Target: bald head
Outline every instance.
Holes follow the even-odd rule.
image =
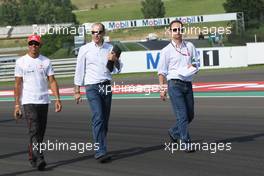
[[[105,33],[105,28],[103,24],[101,23],[94,23],[92,26],[91,35],[92,33],[92,37],[93,43],[94,41],[97,45],[101,45],[103,44],[103,40]]]

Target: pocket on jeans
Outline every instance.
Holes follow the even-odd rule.
[[[86,96],[89,101],[91,101],[95,99],[96,99],[96,92],[97,90],[92,86],[94,85],[88,85],[90,86],[86,86]]]
[[[170,80],[168,87],[171,88],[181,88],[182,87],[182,83],[176,81]]]
[[[85,88],[86,92],[93,90],[92,89],[92,85],[86,85]]]

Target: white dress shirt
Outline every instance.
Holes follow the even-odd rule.
[[[48,83],[47,76],[55,75],[54,74],[54,73],[51,63],[49,59],[41,55],[38,56],[38,58],[33,58],[26,54],[26,55],[20,58],[16,61],[15,72],[15,77],[22,77],[23,81],[22,86],[23,86],[22,90],[21,101],[22,105],[25,104],[46,104],[50,103],[48,88]]]
[[[192,81],[193,77],[194,74],[185,77],[178,73],[181,68],[186,68],[191,64],[195,64],[196,66],[197,72],[199,68],[200,63],[196,50],[194,46],[191,42],[183,41],[182,41],[181,45],[177,47],[175,42],[171,41],[168,45],[161,50],[160,56],[160,60],[158,66],[158,74],[161,74],[168,78],[166,79],[168,80],[175,79],[179,79],[185,81]]]
[[[88,43],[80,48],[77,58],[76,69],[75,71],[74,84],[79,86],[91,84],[96,84],[107,80],[111,80],[112,78],[111,72],[110,72],[106,66],[108,61],[107,56],[111,51],[113,47],[111,44],[105,43],[104,42],[102,46],[98,46],[96,43],[92,42]],[[120,72],[120,70],[115,70],[112,72]]]

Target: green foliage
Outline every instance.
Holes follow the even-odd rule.
[[[19,24],[20,19],[21,21],[18,11],[19,13],[19,5],[17,0],[4,0],[1,6],[0,7],[0,21],[1,25],[15,25]]]
[[[71,49],[73,48],[74,40],[74,36],[70,34],[63,34],[63,31],[52,34],[46,34],[42,36],[43,45],[41,48],[41,53],[46,56],[50,56],[55,53],[60,49],[63,48],[67,50],[68,51],[68,55],[70,55]]]
[[[243,12],[244,14],[245,26],[248,27],[259,27],[259,23],[262,21],[263,23],[264,7],[264,0],[227,0],[223,5],[226,12]]]
[[[141,5],[141,0],[133,0],[135,1],[127,0],[118,0],[112,1],[106,0],[98,1],[99,7],[98,9],[83,11],[75,11],[77,19],[80,23],[91,22],[119,20],[140,19],[144,18],[144,17],[141,11],[142,6]],[[163,0],[166,11],[165,16],[169,17],[178,16],[185,16],[196,15],[211,14],[224,13],[223,2],[224,4],[225,0],[193,0],[168,0],[164,1]],[[90,8],[91,2],[93,0],[72,0],[73,4],[80,9],[86,9]],[[83,4],[84,1],[88,3]]]
[[[75,14],[72,13],[73,7],[70,0],[5,0],[0,6],[0,21],[1,25],[18,25],[39,24],[60,23],[67,22],[67,23],[71,22],[76,23],[76,19]]]
[[[160,18],[164,17],[165,13],[165,9],[164,4],[161,0],[146,0],[141,2],[142,6],[142,9],[141,10],[145,18]]]
[[[72,58],[76,57],[70,48],[62,48],[60,49],[48,57],[51,59],[55,59],[68,58]]]
[[[256,34],[258,37],[258,41],[263,41],[263,34],[260,32],[264,29],[260,27],[263,25],[264,7],[264,0],[226,0],[226,3],[223,4],[224,8],[227,12],[242,12],[244,13],[244,17],[246,32],[244,32],[236,33],[236,24],[232,23],[233,27],[232,28],[232,34],[228,36],[228,42],[232,44],[239,45],[244,45],[248,42],[254,42],[254,35]],[[260,28],[259,30],[257,29]]]
[[[129,43],[123,43],[126,47],[126,49],[127,47],[129,51],[142,51],[147,50],[141,46],[137,43],[133,43],[131,42]]]

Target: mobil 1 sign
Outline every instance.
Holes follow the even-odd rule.
[[[220,66],[219,61],[219,50],[203,50],[203,66]]]

